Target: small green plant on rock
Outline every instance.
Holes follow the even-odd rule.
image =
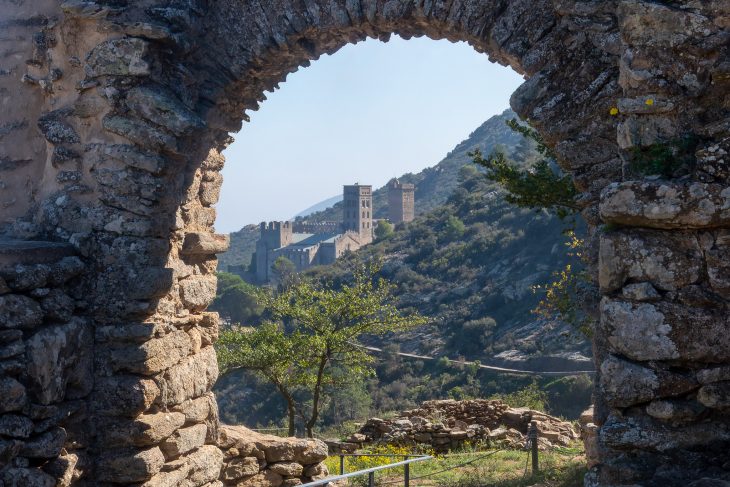
[[[634,173],[641,175],[657,175],[667,178],[675,177],[678,171],[691,168],[696,162],[695,152],[699,143],[699,138],[692,133],[683,137],[656,143],[643,147],[633,147],[631,154],[630,170]]]

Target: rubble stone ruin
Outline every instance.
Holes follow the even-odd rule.
[[[700,478],[728,479],[730,439],[730,231],[730,4],[725,0],[682,1],[476,0],[174,0],[105,1],[3,0],[0,4],[0,198],[3,242],[0,246],[0,480],[5,486],[130,485],[219,486],[224,456],[212,387],[218,374],[214,349],[219,319],[205,309],[215,295],[215,254],[225,249],[228,241],[213,230],[225,148],[250,111],[289,73],[346,44],[373,37],[385,40],[392,34],[462,41],[526,77],[510,102],[515,111],[535,125],[576,180],[601,287],[600,323],[594,333],[598,385],[595,413],[598,459],[586,485],[688,486]],[[674,140],[692,140],[686,167],[656,179],[636,170],[637,148],[653,146],[659,154]]]

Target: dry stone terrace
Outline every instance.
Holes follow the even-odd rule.
[[[0,232],[10,242],[2,244],[0,294],[0,480],[5,486],[221,485],[224,461],[216,403],[210,391],[218,375],[213,347],[218,331],[218,316],[205,311],[215,293],[215,253],[225,249],[225,237],[214,236],[215,205],[221,185],[222,152],[247,116],[287,74],[344,45],[370,37],[386,39],[393,33],[469,42],[479,52],[525,75],[526,81],[512,97],[511,106],[540,130],[582,193],[579,200],[591,229],[589,243],[603,296],[600,325],[594,332],[594,354],[599,375],[594,418],[597,459],[586,486],[698,486],[700,477],[730,480],[727,452],[730,445],[730,345],[729,336],[730,238],[727,219],[730,154],[730,5],[726,0],[646,1],[508,0],[143,0],[0,0]],[[633,148],[688,135],[698,138],[695,166],[669,180],[647,179],[628,170]]]

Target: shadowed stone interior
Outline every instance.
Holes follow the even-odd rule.
[[[16,242],[0,244],[0,481],[9,486],[128,485],[220,486],[233,473],[252,476],[252,485],[296,485],[298,475],[320,475],[323,470],[290,464],[256,471],[250,457],[223,444],[212,387],[218,374],[213,346],[218,332],[218,315],[204,311],[215,295],[215,251],[223,250],[226,238],[212,236],[225,148],[246,117],[286,75],[322,55],[370,36],[386,40],[392,33],[468,42],[477,50],[525,75],[526,81],[511,98],[512,108],[533,123],[559,156],[561,165],[573,175],[590,229],[589,244],[603,295],[600,324],[593,333],[598,382],[594,420],[596,463],[585,484],[686,486],[704,477],[729,481],[730,342],[728,338],[730,285],[730,234],[728,230],[730,155],[730,5],[727,1],[429,0],[174,0],[106,1],[0,0],[0,179],[1,233]],[[695,166],[667,181],[635,176],[628,166],[634,148],[686,135],[698,138]]]

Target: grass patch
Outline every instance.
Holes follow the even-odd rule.
[[[582,446],[578,443],[569,448],[560,448],[545,452],[540,452],[540,470],[535,476],[531,473],[528,452],[519,450],[481,450],[471,448],[411,465],[411,485],[422,487],[553,487],[581,487],[586,472]],[[400,458],[360,458],[346,457],[346,472],[349,472],[400,461]],[[403,485],[403,468],[395,468],[376,473],[376,485],[384,487]],[[374,453],[402,455],[415,452],[407,448],[386,446],[374,448],[369,452]],[[325,461],[332,476],[339,473],[339,456],[332,456]],[[351,479],[348,485],[355,486],[367,486],[367,475],[357,479]]]

